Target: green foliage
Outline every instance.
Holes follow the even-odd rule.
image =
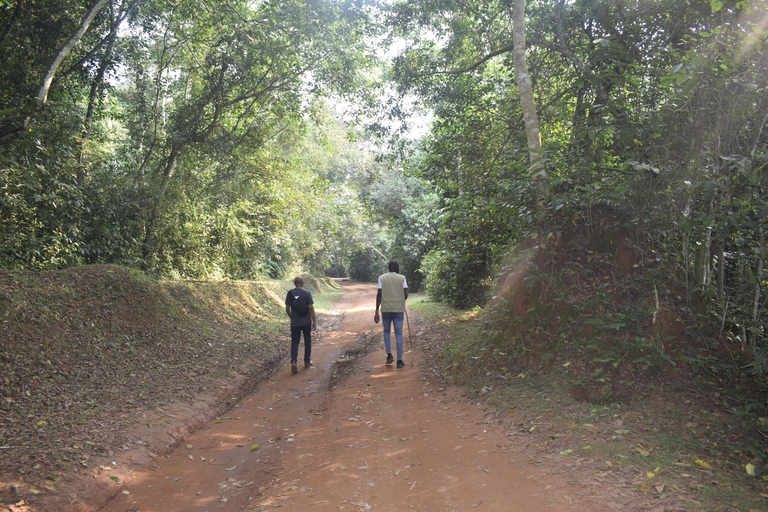
[[[439,245],[428,254],[423,263],[423,271],[427,276],[427,292],[454,306],[465,307],[484,302],[489,270],[504,253],[511,242],[522,239],[525,235],[531,218],[530,202],[534,196],[531,182],[512,183],[518,187],[512,189],[507,181],[485,183],[479,181],[469,190],[463,189],[454,196],[443,199],[444,208],[438,212]]]
[[[34,145],[28,145],[29,158],[26,166],[12,160],[0,168],[0,189],[4,191],[0,198],[0,238],[3,242],[0,246],[0,265],[7,268],[31,268],[48,269],[74,265],[83,261],[83,248],[81,242],[81,217],[88,213],[85,195],[76,183],[74,170],[70,167],[71,147],[55,144],[51,141],[39,141]]]
[[[17,268],[58,268],[85,262],[122,263],[167,276],[190,277],[252,277],[264,272],[277,277],[297,269],[322,272],[332,258],[360,242],[361,209],[344,182],[346,174],[361,172],[371,154],[355,147],[346,127],[334,120],[323,98],[334,95],[365,104],[373,84],[366,72],[376,61],[363,39],[377,32],[359,3],[281,1],[220,3],[195,0],[176,5],[159,2],[137,2],[112,48],[102,41],[105,26],[110,26],[106,8],[99,14],[76,50],[68,53],[49,95],[54,105],[20,136],[23,119],[4,116],[0,121],[2,207],[2,266]],[[5,66],[0,72],[1,104],[18,105],[35,95],[51,59],[77,27],[90,6],[79,2],[26,2],[24,16],[11,18],[15,9],[2,9],[0,20],[7,31],[0,43]],[[327,177],[339,178],[338,188],[328,182]]]
[[[386,263],[381,259],[379,255],[372,251],[366,250],[361,250],[352,253],[347,259],[346,266],[347,272],[350,278],[356,281],[367,282],[376,282],[378,276],[386,271]]]
[[[496,345],[494,341],[499,339],[488,335],[486,330],[487,324],[477,321],[480,310],[476,309],[471,312],[466,312],[461,315],[462,322],[454,327],[455,331],[444,344],[440,355],[445,374],[452,383],[466,385],[470,387],[477,386],[477,382],[483,381],[487,368],[501,368],[508,355],[504,348]]]
[[[387,260],[393,260],[399,262],[400,272],[405,275],[411,292],[415,292],[421,290],[424,274],[421,262],[435,244],[437,234],[434,211],[437,204],[437,196],[424,181],[414,176],[407,175],[405,170],[400,170],[399,161],[391,164],[399,170],[382,176],[377,180],[361,190],[362,199],[369,208],[374,219],[380,219],[389,237],[384,248]],[[374,280],[382,273],[386,272],[386,259],[371,254],[370,277]]]
[[[701,351],[698,353],[684,358],[684,362],[689,365],[692,371],[696,374],[701,376],[714,375],[719,375],[726,379],[730,379],[733,375],[734,369],[733,365],[729,362],[725,362],[712,353]]]
[[[768,291],[765,269],[766,241],[766,117],[766,41],[760,24],[765,2],[683,2],[612,4],[592,0],[574,3],[528,2],[526,24],[528,63],[539,109],[552,201],[546,205],[545,215],[557,222],[564,218],[591,220],[594,209],[607,207],[622,212],[635,243],[654,250],[654,261],[672,264],[684,282],[681,296],[705,322],[716,321],[753,359],[752,371],[762,372],[768,309],[764,306]],[[468,306],[480,301],[488,267],[499,260],[499,249],[520,240],[527,225],[519,220],[534,215],[526,194],[508,193],[524,185],[528,177],[523,171],[526,153],[511,56],[509,3],[396,2],[386,21],[392,32],[410,41],[393,62],[392,77],[402,92],[414,92],[436,115],[420,163],[420,175],[440,193],[438,221],[439,239],[423,266],[429,291],[451,303]],[[504,188],[519,214],[503,216],[501,194],[488,194],[487,178]],[[615,312],[592,318],[592,328],[623,327],[628,320]],[[440,44],[423,35],[424,29],[440,36]],[[504,219],[496,226],[487,225],[486,216]]]
[[[641,272],[625,273],[613,263],[614,235],[609,227],[602,231],[565,225],[527,250],[518,250],[514,258],[499,266],[492,298],[476,315],[476,325],[446,344],[443,351],[443,360],[450,374],[460,382],[482,381],[487,372],[509,375],[546,374],[556,368],[564,368],[564,373],[572,373],[572,384],[589,388],[590,399],[599,402],[621,401],[629,380],[675,372],[688,350],[686,340],[652,328],[657,311],[647,300],[657,285],[652,277]]]

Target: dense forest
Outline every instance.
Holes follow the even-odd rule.
[[[720,325],[750,354],[749,372],[764,379],[768,372],[765,252],[768,185],[768,7],[764,0],[408,0],[0,0],[0,267],[17,270],[49,270],[96,263],[119,264],[169,278],[255,279],[307,272],[371,280],[390,258],[399,260],[412,286],[459,308],[483,303],[486,286],[510,248],[541,233],[542,226],[579,223],[607,211],[621,218],[636,245],[677,272],[690,306]]]

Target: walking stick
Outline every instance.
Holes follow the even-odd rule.
[[[408,330],[409,336],[409,344],[411,349],[413,348],[412,341],[410,326],[408,316],[407,309],[406,307],[405,313]]]

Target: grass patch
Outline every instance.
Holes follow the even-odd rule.
[[[347,292],[340,289],[330,291],[316,295],[313,293],[314,306],[317,313],[327,313]]]
[[[449,318],[453,318],[462,312],[445,304],[432,300],[428,295],[420,293],[409,294],[407,302],[408,309],[425,318],[432,321],[440,321]]]

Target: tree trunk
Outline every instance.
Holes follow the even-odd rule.
[[[157,194],[154,198],[154,204],[151,205],[151,212],[148,220],[142,250],[142,254],[147,259],[152,253],[155,240],[156,224],[160,214],[166,192],[172,178],[179,155],[184,145],[183,143],[178,143],[173,145],[171,152],[166,163],[162,184]]]
[[[90,138],[93,119],[96,103],[98,99],[98,94],[102,87],[104,82],[104,77],[107,68],[111,61],[111,57],[117,36],[117,32],[113,31],[110,35],[108,44],[100,64],[99,68],[91,86],[87,111],[84,121],[84,127],[83,140],[79,160],[77,174],[77,180],[78,186],[82,187],[89,178],[86,167],[85,156],[86,151],[85,146]]]
[[[2,45],[18,19],[21,12],[24,8],[25,4],[25,0],[18,0],[14,9],[13,15],[6,26],[0,39],[0,45]]]
[[[546,174],[538,118],[531,79],[528,71],[526,57],[525,26],[525,10],[526,4],[525,0],[514,0],[512,15],[513,27],[514,59],[514,70],[520,96],[529,151],[530,171],[537,188],[537,205],[543,206],[546,194]]]
[[[717,245],[717,286],[716,291],[721,314],[725,311],[726,297],[725,299],[725,255],[724,244],[721,240]]]
[[[753,303],[752,319],[752,325],[756,327],[759,323],[760,303],[762,283],[762,276],[765,262],[766,244],[766,239],[763,225],[761,223],[758,229],[760,246],[760,254],[754,282],[755,282],[755,287]],[[757,341],[758,335],[753,335],[750,339],[750,345],[754,354],[756,353],[758,346]]]
[[[38,108],[44,107],[46,103],[49,90],[55,74],[62,61],[83,36],[98,13],[108,0],[99,0],[89,12],[78,30],[62,49],[61,49],[51,65],[44,79],[41,87],[35,100]]]

